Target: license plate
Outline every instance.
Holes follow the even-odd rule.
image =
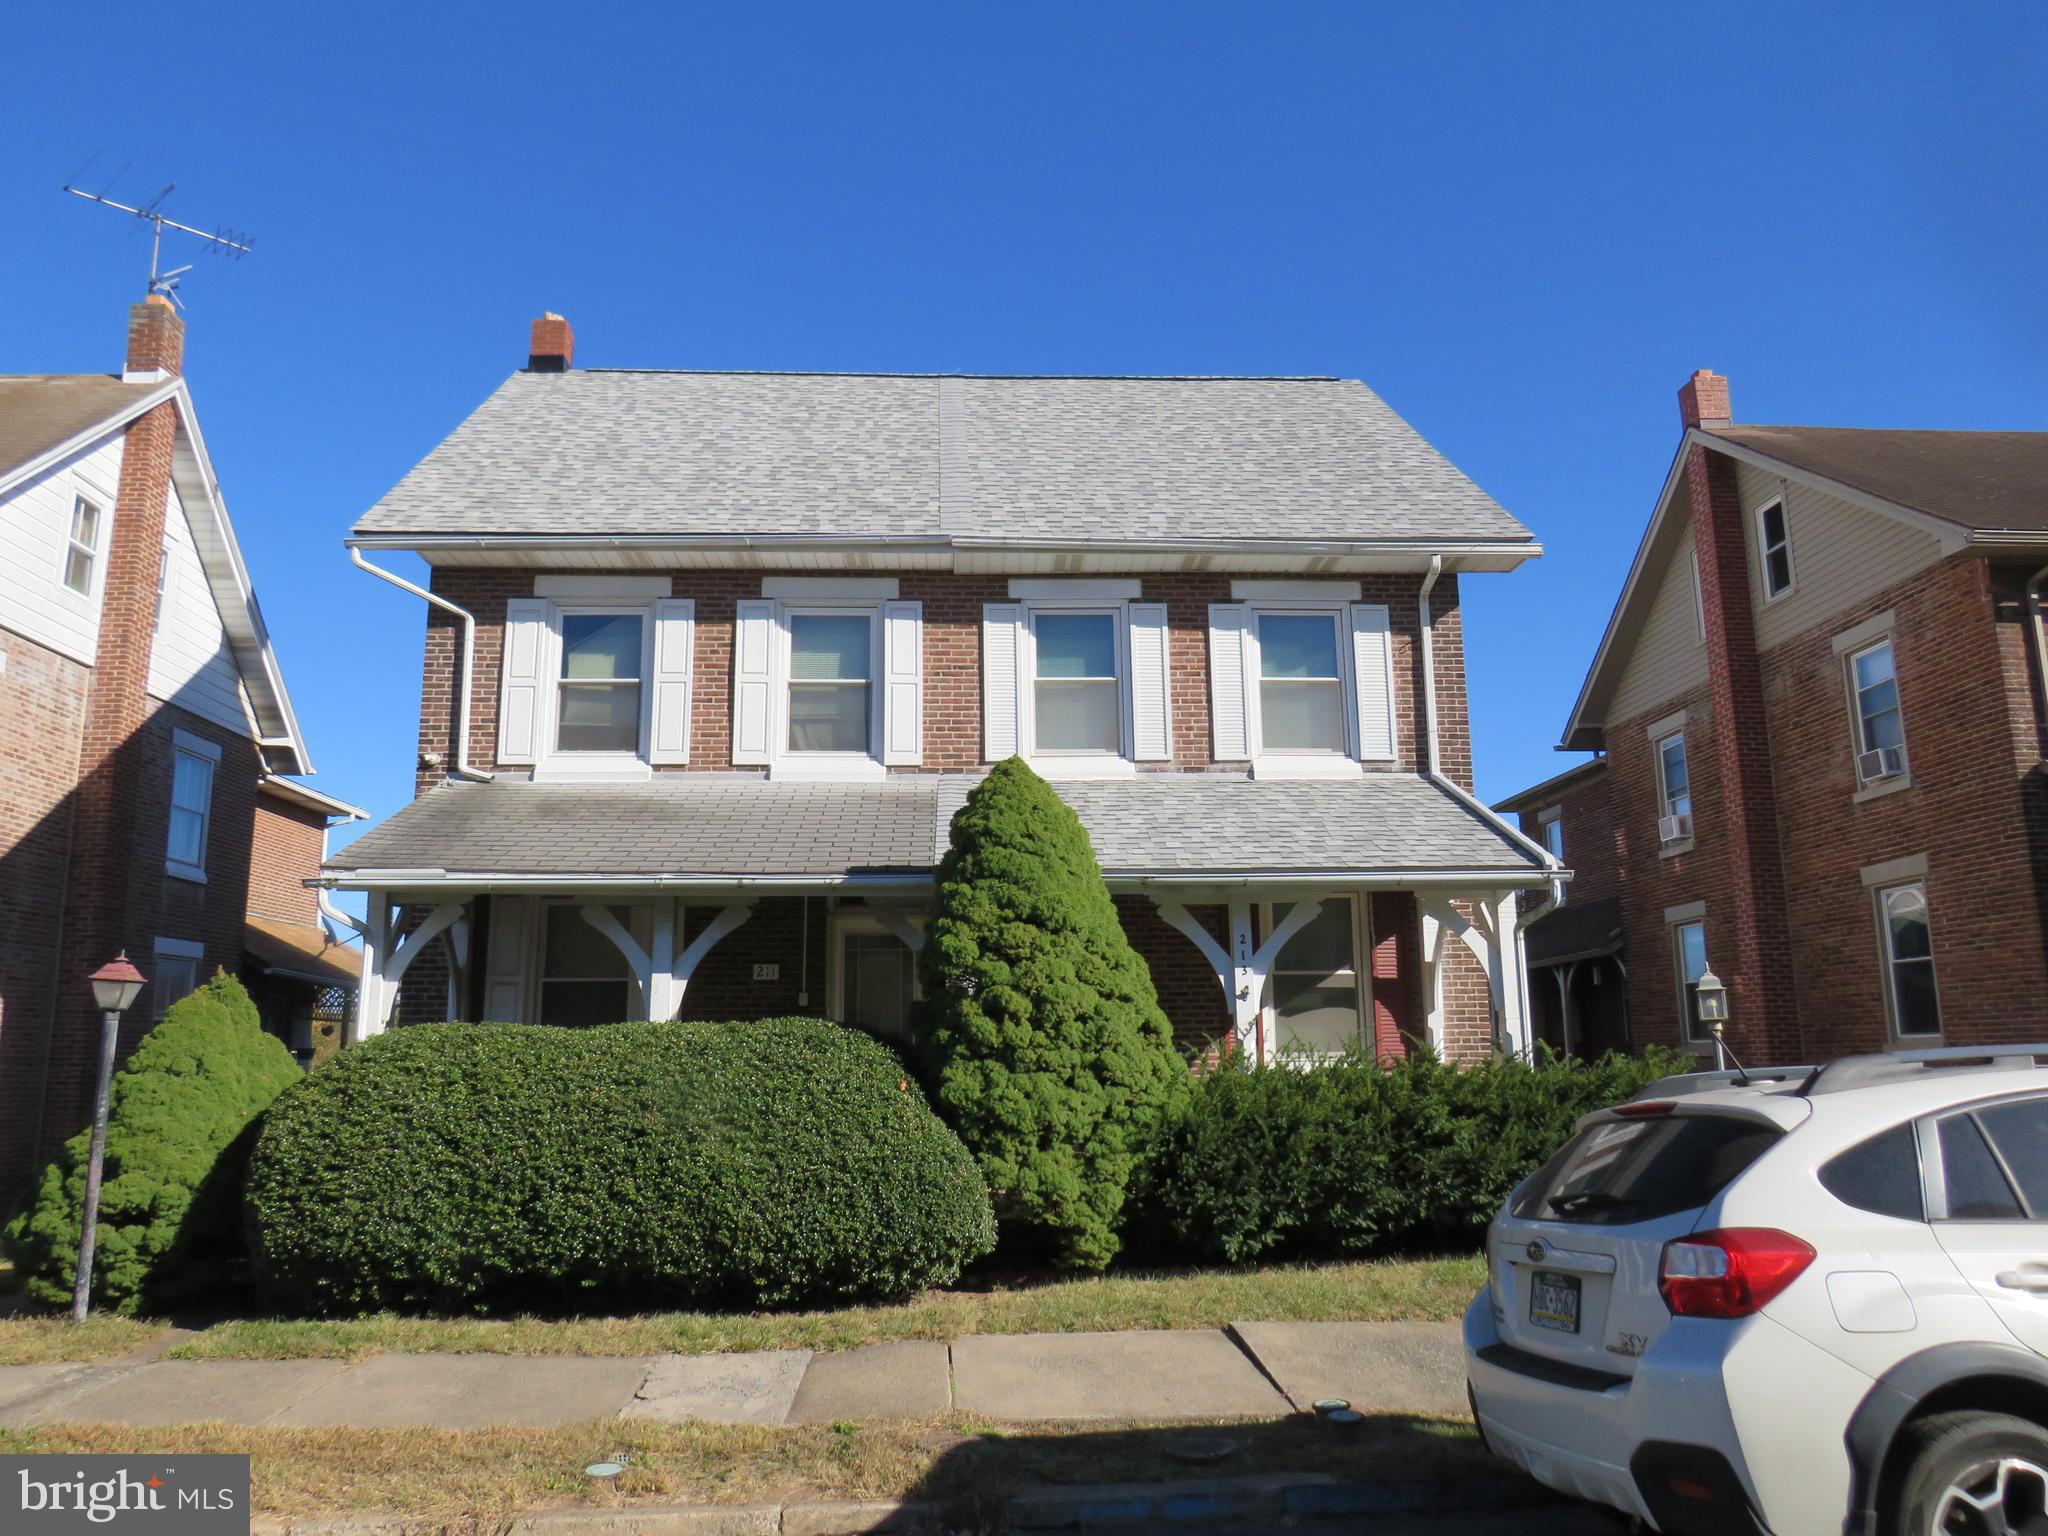
[[[1580,1327],[1581,1280],[1577,1277],[1558,1273],[1537,1271],[1532,1274],[1530,1282],[1529,1319],[1532,1325],[1556,1331],[1576,1334]]]

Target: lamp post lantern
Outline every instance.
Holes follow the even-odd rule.
[[[1726,986],[1710,968],[1703,971],[1695,985],[1695,991],[1700,1020],[1709,1026],[1715,1045],[1718,1070],[1727,1070],[1728,1058],[1724,1035],[1725,1025],[1729,1016]]]
[[[96,1235],[97,1210],[103,1174],[110,1089],[120,1016],[132,1005],[147,979],[122,953],[115,960],[103,966],[90,977],[96,1004],[102,1012],[102,1045],[98,1073],[72,1309],[73,1322],[82,1322],[88,1313]]]

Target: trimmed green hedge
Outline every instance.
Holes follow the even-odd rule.
[[[754,1306],[897,1297],[949,1281],[994,1243],[988,1191],[971,1157],[884,1048],[864,1036],[818,1020],[784,1019],[730,1024],[625,1023],[588,1029],[438,1023],[395,1031],[344,1052],[272,1107],[251,1160],[247,1189],[252,1253],[271,1300],[284,1308],[322,1312],[632,1305]]]
[[[167,1010],[113,1077],[94,1269],[94,1301],[125,1313],[217,1296],[241,1274],[240,1197],[243,1170],[258,1115],[302,1074],[283,1043],[263,1031],[252,1000],[236,980],[220,972]],[[80,1235],[90,1128],[72,1137],[42,1174],[33,1200],[6,1230],[6,1244],[31,1298],[54,1306],[70,1303]]]
[[[1650,1082],[1688,1065],[1655,1051],[1648,1059],[1609,1055],[1588,1066],[1552,1057],[1536,1066],[1502,1060],[1459,1069],[1422,1054],[1383,1068],[1364,1055],[1312,1066],[1250,1067],[1229,1064],[1200,1078],[1190,1107],[1168,1130],[1150,1167],[1136,1230],[1148,1246],[1191,1261],[1241,1263],[1295,1257],[1472,1248],[1511,1189],[1556,1151],[1582,1114],[1631,1097]]]

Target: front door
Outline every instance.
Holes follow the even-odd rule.
[[[912,1039],[913,1004],[917,995],[915,955],[903,940],[873,917],[857,912],[836,914],[834,1013],[840,1022],[883,1039],[906,1044]]]

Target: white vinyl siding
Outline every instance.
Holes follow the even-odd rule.
[[[1616,724],[1655,712],[1708,682],[1706,651],[1702,645],[1698,602],[1692,574],[1693,539],[1690,527],[1681,529],[1641,631],[1636,640],[1604,718]]]
[[[1889,516],[1862,508],[1745,462],[1737,466],[1739,494],[1744,508],[1758,648],[1766,651],[1795,638],[1827,620],[1864,605],[1891,586],[1943,558],[1936,538]],[[1765,604],[1757,513],[1767,504],[1782,497],[1796,567],[1794,587],[1775,600]]]
[[[212,591],[201,565],[190,522],[175,488],[167,495],[161,613],[151,651],[148,693],[241,735],[252,735],[248,713],[243,703],[240,674]]]
[[[94,662],[105,557],[114,533],[114,496],[118,485],[123,440],[118,431],[0,498],[0,624],[28,639],[89,666]],[[81,494],[102,508],[92,592],[81,596],[63,584],[75,501]]]

